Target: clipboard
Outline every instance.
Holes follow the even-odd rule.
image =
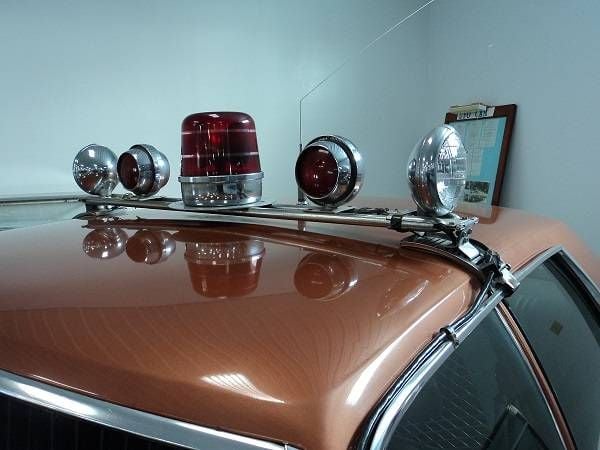
[[[481,206],[499,205],[505,169],[516,115],[517,105],[513,104],[497,106],[485,106],[477,103],[478,108],[458,107],[451,107],[458,112],[447,112],[445,119],[445,123],[453,126],[459,134],[468,153],[467,168],[467,183],[464,194],[463,202],[477,204]]]

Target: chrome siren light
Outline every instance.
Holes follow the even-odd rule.
[[[407,168],[407,177],[412,196],[422,214],[430,216],[444,216],[452,212],[461,198],[466,182],[466,176],[467,154],[460,137],[456,130],[448,125],[442,125],[433,129],[419,141],[412,151]]]
[[[170,174],[170,167],[169,162],[166,156],[151,145],[145,144],[138,144],[133,146],[119,157],[117,164],[117,170],[119,178],[124,187],[139,196],[150,196],[155,194],[168,182]]]
[[[105,197],[109,197],[119,181],[116,168],[117,164],[117,157],[109,148],[94,144],[90,144],[79,151],[74,159],[72,169],[73,176],[78,186],[84,191],[90,194]]]
[[[295,176],[299,188],[312,202],[324,207],[333,208],[353,199],[361,189],[364,175],[364,161],[361,155],[353,143],[344,137],[332,135],[316,137],[306,145],[299,155],[295,167]]]

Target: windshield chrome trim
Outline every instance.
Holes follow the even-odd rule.
[[[418,359],[412,364],[418,367],[408,369],[402,377],[394,385],[400,387],[389,402],[387,407],[374,428],[373,435],[369,446],[364,442],[362,448],[368,448],[372,450],[384,450],[392,436],[395,427],[423,387],[436,371],[454,351],[455,345],[451,342],[438,335],[423,353],[433,353],[424,360]],[[504,297],[503,291],[498,290],[487,299],[484,305],[463,328],[456,332],[457,342],[462,342],[490,312],[494,310],[496,306]],[[556,246],[548,249],[535,257],[513,274],[520,281],[527,277],[531,272],[550,258],[559,253],[566,254],[562,246]]]
[[[0,370],[0,392],[10,397],[99,424],[117,429],[161,442],[196,450],[254,450],[258,449],[277,450],[291,450],[295,449],[285,444],[279,444],[180,421],[156,415],[111,403],[8,372]]]
[[[559,252],[561,257],[560,259],[575,276],[587,293],[595,303],[598,308],[600,308],[600,288],[583,269],[579,263],[564,249]]]

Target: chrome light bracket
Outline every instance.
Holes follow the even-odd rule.
[[[401,241],[400,247],[409,248],[443,257],[454,262],[476,277],[483,285],[489,278],[493,289],[502,288],[508,297],[519,287],[519,280],[512,274],[509,264],[502,260],[498,253],[476,240],[470,239],[459,246],[455,245],[448,237],[441,233],[428,233],[421,235],[416,234]],[[465,246],[471,254],[471,251],[476,257],[467,256]]]
[[[449,214],[443,217],[434,217],[417,215],[417,213],[392,216],[390,224],[392,229],[399,231],[412,231],[414,235],[401,240],[400,247],[413,248],[444,257],[457,263],[476,276],[483,283],[491,275],[493,282],[493,287],[502,287],[509,296],[519,287],[519,282],[510,270],[510,266],[502,260],[498,253],[490,249],[482,243],[470,238],[474,225],[479,221],[477,217],[462,217],[455,214]]]
[[[416,213],[394,216],[391,220],[391,228],[400,231],[408,231],[418,233],[443,233],[453,242],[455,246],[464,251],[465,255],[471,259],[477,256],[472,250],[469,245],[469,235],[471,234],[473,226],[478,223],[478,217],[462,217],[453,213],[442,217],[436,217],[421,215]]]

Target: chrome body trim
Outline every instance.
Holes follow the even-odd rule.
[[[416,371],[401,381],[402,387],[397,394],[391,401],[378,423],[375,429],[369,448],[373,450],[386,448],[392,436],[389,430],[394,430],[405,411],[411,404],[432,375],[454,351],[454,344],[446,339],[445,335],[440,334],[432,343],[434,354],[422,361]],[[363,445],[357,448],[361,449],[367,448]]]
[[[194,176],[190,177],[182,176],[178,177],[179,181],[187,182],[191,183],[222,182],[235,182],[261,179],[265,176],[263,172],[257,172],[257,173],[230,175],[199,176]]]
[[[577,262],[566,250],[562,249],[560,252],[561,256],[561,260],[569,270],[573,273],[595,303],[600,313],[600,288],[587,274]]]
[[[5,206],[12,206],[30,204],[39,204],[62,203],[76,203],[81,201],[83,197],[80,193],[59,193],[55,194],[45,194],[4,196],[0,196],[0,207]]]
[[[86,420],[162,442],[197,450],[254,450],[258,449],[279,450],[293,450],[291,446],[261,440],[167,418],[107,402],[4,371],[0,370],[0,392],[8,396]]]
[[[374,427],[371,442],[367,442],[368,436],[363,436],[358,448],[362,449],[379,450],[385,449],[393,433],[391,433],[422,388],[432,376],[436,370],[454,351],[455,345],[452,340],[448,340],[446,334],[439,334],[421,355],[426,355],[426,358],[417,358],[401,378],[397,381],[390,397],[383,402],[385,407],[380,418]],[[484,302],[480,308],[464,326],[455,331],[456,342],[462,342],[500,301],[505,297],[503,290],[497,290]],[[561,246],[556,246],[545,251],[534,258],[514,274],[520,282],[537,267],[553,256],[564,251]],[[446,328],[452,329],[452,325]]]
[[[519,280],[522,280],[534,271],[538,267],[547,260],[553,256],[561,252],[565,252],[562,246],[556,246],[548,249],[537,256],[527,263],[520,269],[515,274]]]

